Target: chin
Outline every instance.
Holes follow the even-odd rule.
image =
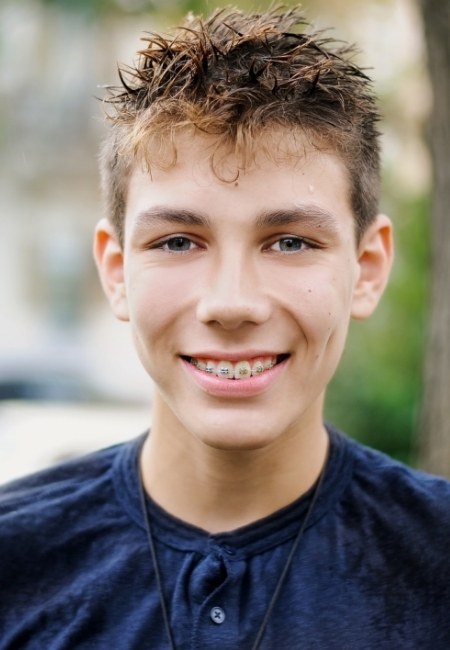
[[[236,427],[228,426],[225,431],[213,430],[209,429],[206,434],[204,429],[196,436],[207,446],[216,450],[230,452],[237,452],[256,451],[267,447],[274,443],[278,436],[274,435],[273,429],[266,431],[259,429],[246,428],[245,430],[239,431]]]

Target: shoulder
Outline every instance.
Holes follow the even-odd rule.
[[[350,452],[353,457],[353,477],[350,490],[347,494],[347,505],[352,511],[357,512],[365,519],[370,517],[381,525],[397,528],[401,527],[406,531],[417,533],[434,535],[438,524],[442,535],[450,533],[450,482],[445,478],[431,475],[408,466],[380,452],[353,441],[349,441]]]
[[[67,491],[67,486],[102,474],[111,465],[111,459],[120,445],[108,448],[49,467],[40,471],[14,480],[0,486],[0,512],[4,512],[10,506],[25,503],[27,499],[33,502],[36,496],[62,494]]]
[[[450,497],[450,481],[446,478],[433,475],[407,465],[381,452],[354,441],[349,441],[350,449],[354,459],[354,466],[355,478],[363,484],[365,483],[373,489],[378,485],[384,490],[389,484],[399,489],[401,494],[405,491],[410,497],[412,492],[415,496],[427,498],[442,497]]]
[[[38,535],[43,530],[48,535],[52,527],[61,529],[72,518],[79,520],[81,513],[85,510],[92,511],[111,496],[112,489],[111,482],[112,469],[116,458],[124,447],[131,443],[123,443],[49,468],[28,476],[15,480],[0,487],[0,545],[10,536],[15,537],[21,533],[31,532]]]
[[[139,438],[56,466],[0,487],[0,584],[8,584],[8,599],[0,599],[0,637],[11,634],[11,648],[18,638],[36,638],[39,647],[51,647],[50,636],[86,622],[86,597],[99,616],[101,603],[110,597],[111,584],[122,585],[129,579],[129,566],[133,564],[137,545],[136,527],[130,525],[130,516],[117,497],[116,474],[132,470],[139,446]],[[133,463],[125,463],[132,456]]]
[[[68,574],[72,570],[69,565],[83,556],[86,562],[88,551],[108,545],[112,532],[126,530],[129,524],[129,516],[117,499],[114,476],[123,458],[139,441],[130,441],[58,465],[0,487],[0,580],[15,580],[17,588],[25,589],[23,581],[42,580],[51,581],[50,572],[58,573],[58,564]]]

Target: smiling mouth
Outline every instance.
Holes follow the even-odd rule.
[[[288,358],[290,354],[279,354],[281,355],[260,357],[249,360],[243,359],[236,362],[232,362],[228,360],[215,360],[198,358],[187,356],[182,356],[182,358],[207,374],[213,375],[223,379],[232,380],[243,380],[260,375],[270,370],[275,366]]]

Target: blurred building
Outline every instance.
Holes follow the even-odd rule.
[[[95,20],[87,13],[36,1],[10,2],[0,6],[1,41],[0,96],[1,169],[0,182],[2,236],[0,240],[1,287],[0,356],[0,397],[2,376],[8,375],[18,383],[27,372],[55,375],[73,372],[78,378],[79,389],[84,377],[88,389],[126,400],[148,399],[149,386],[130,350],[127,328],[119,326],[109,314],[100,290],[91,256],[91,242],[93,226],[102,213],[97,168],[97,151],[104,127],[100,84],[116,82],[115,61],[123,56],[128,61],[135,50],[141,27],[118,19],[117,15]]]

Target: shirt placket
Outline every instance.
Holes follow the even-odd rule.
[[[190,586],[190,597],[192,601],[192,610],[194,615],[191,645],[191,650],[235,650],[239,645],[239,613],[238,609],[239,593],[238,586],[241,580],[244,569],[244,562],[234,560],[232,550],[222,546],[212,546],[210,552],[198,566]]]

